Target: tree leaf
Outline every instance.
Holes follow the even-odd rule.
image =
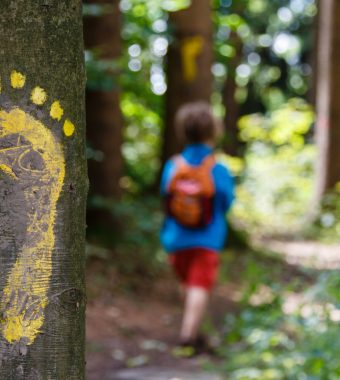
[[[188,8],[191,4],[191,0],[163,0],[161,4],[162,9],[163,9],[170,12],[174,12],[182,10]]]

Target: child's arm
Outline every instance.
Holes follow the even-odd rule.
[[[161,178],[160,187],[160,192],[162,196],[165,196],[168,192],[168,185],[170,178],[171,175],[174,168],[174,163],[172,160],[168,160],[165,164],[163,170]]]

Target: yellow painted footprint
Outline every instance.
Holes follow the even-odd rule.
[[[0,174],[15,182],[17,191],[23,191],[28,221],[25,242],[17,254],[17,259],[9,274],[0,299],[0,333],[9,344],[21,341],[28,345],[32,344],[40,332],[44,321],[44,311],[47,304],[47,297],[52,271],[52,255],[55,243],[54,227],[56,220],[56,208],[63,186],[65,174],[65,164],[62,146],[50,129],[46,127],[43,123],[18,107],[8,107],[4,109],[0,107]],[[36,87],[31,90],[30,101],[38,107],[43,106],[47,101],[47,93],[40,87]],[[26,80],[25,76],[17,71],[12,71],[10,79],[11,87],[17,91],[25,87]],[[64,112],[59,101],[53,101],[49,109],[50,117],[58,121],[62,121]],[[64,134],[69,137],[75,133],[75,127],[71,121],[66,119],[63,123]]]

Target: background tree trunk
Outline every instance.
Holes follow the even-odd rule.
[[[82,23],[81,0],[14,0],[2,0],[0,4],[0,76],[1,80],[0,103],[0,321],[0,380],[43,380],[47,379],[72,380],[84,379],[84,339],[85,292],[84,279],[85,201],[87,188],[84,134],[84,94],[85,80],[83,60]]]
[[[90,196],[98,196],[109,199],[119,198],[121,194],[121,189],[119,181],[123,173],[123,160],[121,150],[123,139],[122,135],[123,119],[120,107],[120,92],[116,82],[114,87],[93,89],[88,87],[86,91],[87,142],[95,152],[95,157],[88,160],[90,187]],[[94,50],[98,55],[96,59],[109,62],[120,57],[122,53],[122,47],[120,31],[121,27],[119,1],[107,0],[86,0],[86,4],[95,4],[102,7],[102,14],[98,16],[88,16],[84,18],[84,35],[86,48]],[[115,222],[110,211],[91,205],[87,211],[88,237],[94,232],[99,232],[103,235],[112,236],[112,231],[115,227]],[[106,71],[108,79],[113,76],[114,72]],[[106,244],[111,245],[110,238]]]
[[[223,105],[225,106],[226,112],[224,120],[225,134],[225,138],[223,148],[226,153],[235,156],[239,156],[241,145],[238,134],[239,134],[238,127],[238,119],[240,115],[240,107],[235,98],[237,88],[236,79],[236,70],[242,59],[242,42],[236,32],[231,32],[230,41],[235,48],[236,54],[231,60],[228,66],[228,71],[227,78],[224,84],[222,92]]]
[[[340,18],[340,2],[332,0],[320,0],[318,59],[317,66],[318,70],[317,77],[317,132],[316,136],[319,153],[317,169],[316,194],[318,200],[328,190],[332,188],[340,179],[340,108],[338,102],[338,94],[340,83],[340,38],[338,22],[338,15]]]
[[[317,10],[318,8],[318,14],[314,18],[312,31],[311,31],[313,38],[313,47],[309,54],[309,60],[312,70],[312,75],[310,83],[310,87],[307,95],[307,99],[316,109],[316,105],[317,87],[318,81],[317,79],[319,70],[318,69],[318,61],[319,57],[318,56],[320,36],[319,34],[320,26],[320,0],[316,0]]]
[[[213,60],[211,11],[209,1],[193,0],[191,6],[187,9],[177,12],[171,13],[170,17],[174,30],[174,42],[170,45],[167,60],[167,74],[168,88],[166,98],[166,117],[164,137],[163,162],[175,153],[179,151],[181,147],[174,130],[174,117],[180,106],[188,102],[202,100],[210,102],[212,87],[212,77],[211,68]]]
[[[106,90],[95,90],[88,88],[86,92],[86,103],[87,137],[90,144],[93,149],[102,153],[101,155],[102,159],[94,160],[89,160],[89,168],[90,192],[105,197],[119,197],[121,193],[121,189],[119,183],[123,170],[123,163],[121,151],[123,119],[120,107],[120,102],[119,100],[120,92],[117,87]],[[103,6],[103,14],[100,16],[87,16],[84,20],[84,35],[86,48],[95,50],[98,54],[98,59],[111,61],[120,57],[122,53],[122,46],[120,33],[121,25],[120,18],[119,1],[111,0],[90,0],[85,2],[91,4],[95,4]]]

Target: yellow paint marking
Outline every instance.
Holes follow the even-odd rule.
[[[26,344],[31,345],[41,331],[44,321],[44,310],[47,304],[47,298],[52,270],[52,255],[55,242],[54,227],[56,219],[56,207],[63,185],[65,174],[65,165],[62,147],[56,140],[52,132],[41,123],[19,108],[14,108],[8,112],[0,109],[0,139],[13,134],[18,134],[30,143],[30,152],[26,147],[18,146],[17,151],[13,149],[18,180],[26,181],[28,173],[32,181],[32,185],[26,188],[24,194],[26,204],[30,205],[34,212],[39,212],[39,217],[30,216],[30,225],[26,232],[29,236],[18,254],[18,258],[9,275],[0,300],[0,333],[10,344],[23,340]],[[28,154],[39,155],[44,165],[40,170],[31,170],[24,165],[28,161],[23,159]],[[10,173],[8,166],[8,151],[0,150],[0,165],[4,172]],[[45,204],[41,204],[41,199],[45,199]]]
[[[16,146],[14,147],[2,148],[0,149],[1,153],[6,152],[6,151],[9,152],[14,152],[18,150],[19,150],[18,146]],[[21,148],[25,147],[29,148],[31,146],[29,145],[22,145]],[[1,123],[1,119],[0,121]]]
[[[31,99],[33,103],[37,105],[41,105],[45,103],[47,99],[47,95],[45,91],[45,90],[40,87],[35,87],[32,91],[31,95]]]
[[[60,101],[54,101],[51,106],[50,113],[50,115],[52,118],[57,120],[60,121],[64,113],[64,111],[59,102]]]
[[[197,64],[197,58],[202,51],[204,45],[204,41],[203,37],[199,36],[195,36],[193,37],[189,37],[183,40],[181,46],[181,50],[183,70],[183,76],[186,82],[190,82],[194,81],[197,77],[198,73]]]
[[[4,164],[0,164],[0,172],[2,172],[11,177],[15,179],[17,179],[16,175],[15,174],[10,167]]]
[[[64,124],[63,128],[64,132],[64,134],[68,137],[72,136],[75,130],[75,127],[73,123],[67,119]]]
[[[11,84],[13,88],[19,89],[24,87],[26,80],[26,76],[21,73],[14,70],[11,74]]]

